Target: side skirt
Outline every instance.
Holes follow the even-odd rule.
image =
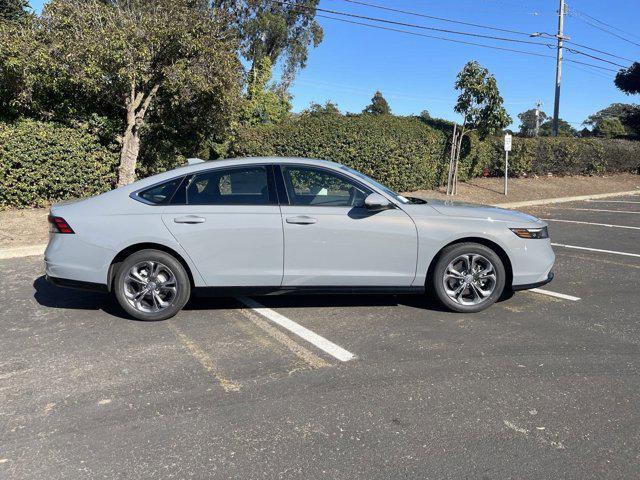
[[[397,294],[425,294],[425,286],[410,287],[362,286],[308,286],[286,287],[237,287],[198,287],[194,289],[194,295],[203,297],[214,296],[257,295],[255,296],[284,295],[310,295],[323,294],[327,295],[344,294],[388,294],[392,295]]]

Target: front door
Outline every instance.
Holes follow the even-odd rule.
[[[271,166],[254,165],[239,167],[226,167],[204,171],[193,176],[184,187],[182,205],[168,205],[163,214],[163,222],[190,256],[208,286],[280,286],[283,274],[283,231],[281,215],[276,196]]]
[[[415,277],[417,253],[417,231],[412,219],[402,209],[394,208],[373,213],[364,207],[364,200],[371,190],[355,180],[334,170],[317,167],[282,164],[281,170],[288,197],[288,204],[281,204],[283,220],[285,249],[283,286],[410,286]]]

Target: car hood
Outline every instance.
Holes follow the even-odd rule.
[[[533,216],[520,212],[487,205],[474,204],[459,202],[435,200],[429,200],[427,204],[439,213],[443,215],[461,218],[470,218],[500,221],[521,222],[543,224],[545,223]]]

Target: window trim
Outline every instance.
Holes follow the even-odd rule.
[[[173,177],[147,186],[130,193],[129,197],[143,204],[154,207],[179,206],[190,206],[186,201],[186,191],[185,195],[185,203],[172,203],[179,189],[186,189],[193,178],[197,175],[217,170],[253,167],[264,167],[267,171],[267,180],[269,204],[191,204],[195,206],[300,206],[292,204],[285,184],[283,167],[290,166],[323,170],[338,175],[363,188],[374,193],[382,193],[348,173],[331,168],[313,164],[297,163],[248,163],[243,165],[221,166],[205,169]],[[161,203],[153,203],[139,196],[140,193],[157,186],[181,178],[182,180],[172,194],[170,199]],[[344,206],[326,205],[306,205],[306,207],[341,208],[349,208]],[[390,200],[393,208],[399,208],[394,200]]]
[[[346,180],[358,186],[371,193],[378,193],[377,191],[364,183],[340,171],[322,166],[311,164],[287,163],[278,164],[278,169],[280,174],[282,185],[280,188],[283,188],[286,198],[287,203],[280,202],[280,205],[283,205],[299,207],[310,207],[333,208],[363,208],[365,207],[332,205],[296,205],[291,202],[286,185],[286,181],[284,175],[284,167],[290,167],[288,166],[322,170],[331,173]],[[395,209],[395,204],[393,204]]]
[[[246,164],[242,165],[222,166],[194,172],[186,176],[187,180],[183,182],[179,187],[185,190],[185,203],[176,204],[171,202],[167,205],[194,206],[203,206],[218,207],[233,206],[256,207],[275,206],[279,205],[273,171],[273,165],[269,164]],[[253,168],[265,168],[267,177],[267,185],[268,203],[261,204],[248,203],[226,203],[222,204],[210,203],[189,203],[186,191],[192,182],[197,176],[206,174],[217,171],[225,171],[243,169],[250,169]],[[174,197],[177,189],[172,198]]]

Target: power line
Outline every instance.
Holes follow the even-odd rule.
[[[618,38],[633,45],[640,46],[640,43],[635,42],[624,37],[616,33],[611,31],[611,30],[598,25],[580,16],[575,14],[570,11],[569,13],[572,17],[577,19],[591,26],[608,34]]]
[[[612,81],[614,77],[610,76],[610,75],[603,72],[591,70],[592,69],[587,68],[577,65],[569,65],[573,70],[573,68],[607,80],[611,82]]]
[[[342,1],[363,6],[367,6],[372,8],[425,18],[458,24],[504,32],[530,37],[531,33],[522,31],[506,29],[498,27],[455,20],[443,17],[434,16],[412,11],[404,10],[371,3],[360,0],[342,0]],[[612,57],[628,61],[633,62],[634,60],[582,44],[565,39],[565,43],[570,43],[579,47]],[[541,45],[547,45],[536,42],[525,42]],[[415,28],[422,28],[422,26],[410,25]],[[499,40],[505,40],[502,36]],[[402,26],[410,26],[409,24]],[[621,65],[613,64],[622,67]],[[595,57],[591,58],[600,59]]]
[[[492,30],[521,35],[529,37],[529,32],[518,31],[497,27],[450,19],[443,17],[429,15],[417,12],[393,8],[361,1],[357,0],[341,0],[350,3],[379,9],[418,17],[432,19],[457,24]]]
[[[618,70],[602,66],[589,63],[576,60],[568,59],[564,59],[564,61],[587,66],[598,69],[613,72],[618,72]]]
[[[640,36],[604,22],[599,19],[579,10],[572,8],[571,10],[581,16],[586,17],[600,24],[613,29],[630,36],[636,38],[640,40]]]
[[[621,68],[626,68],[626,66],[607,60],[597,56],[595,56],[585,52],[567,47],[565,47],[566,50],[573,53],[586,56],[597,60],[617,66]]]
[[[480,47],[484,48],[510,52],[546,58],[556,58],[552,55],[544,54],[502,47],[455,39],[427,34],[389,27],[340,18],[319,14],[318,13],[317,17],[336,21],[344,23],[362,26],[414,36],[428,38],[436,39],[449,42]],[[617,70],[576,60],[569,59],[565,59],[565,61],[581,65],[589,66],[595,68],[608,71],[617,72]]]
[[[355,18],[395,25],[426,30],[473,37],[524,44],[530,44],[538,46],[543,46],[554,49],[554,45],[547,43],[543,43],[527,40],[521,40],[503,37],[488,35],[431,27],[409,23],[390,20],[381,18],[355,14],[351,13],[314,7],[309,7],[280,0],[269,0],[274,3],[281,5],[286,5],[307,10],[319,11],[336,15],[345,16],[351,18]],[[615,65],[621,68],[626,68],[624,66],[596,56],[572,48],[573,53],[581,54],[587,56],[596,60]]]
[[[550,44],[537,42],[529,40],[522,40],[481,34],[468,32],[431,27],[379,18],[327,9],[306,6],[279,0],[269,0],[274,3],[281,5],[304,9],[318,11],[326,13],[371,21],[384,23],[407,27],[440,32],[451,34],[467,36],[516,43],[537,45],[540,46],[554,47]]]
[[[625,60],[630,62],[634,62],[634,60],[629,58],[624,57],[614,54],[601,50],[581,44],[578,43],[570,40],[565,40],[565,43],[568,43],[583,48],[603,54],[611,57],[621,59],[621,60]]]
[[[505,51],[527,55],[548,58],[555,58],[554,56],[533,52],[502,47],[448,38],[434,35],[424,34],[407,30],[400,29],[367,23],[324,15],[318,13],[317,17],[357,25],[416,36],[441,40],[449,42],[475,46],[491,49]],[[567,59],[565,61],[606,71],[617,72],[618,70],[577,60]],[[574,49],[566,49],[575,54],[583,54],[608,63],[612,63],[607,60],[596,57]],[[271,0],[279,3],[283,3],[276,0]]]
[[[528,55],[549,58],[556,58],[551,55],[542,54],[538,53],[490,45],[438,36],[426,34],[405,30],[377,25],[351,20],[319,14],[316,17],[333,20],[345,23],[363,26],[415,36],[437,39],[450,42],[463,44],[498,50],[506,51]]]

